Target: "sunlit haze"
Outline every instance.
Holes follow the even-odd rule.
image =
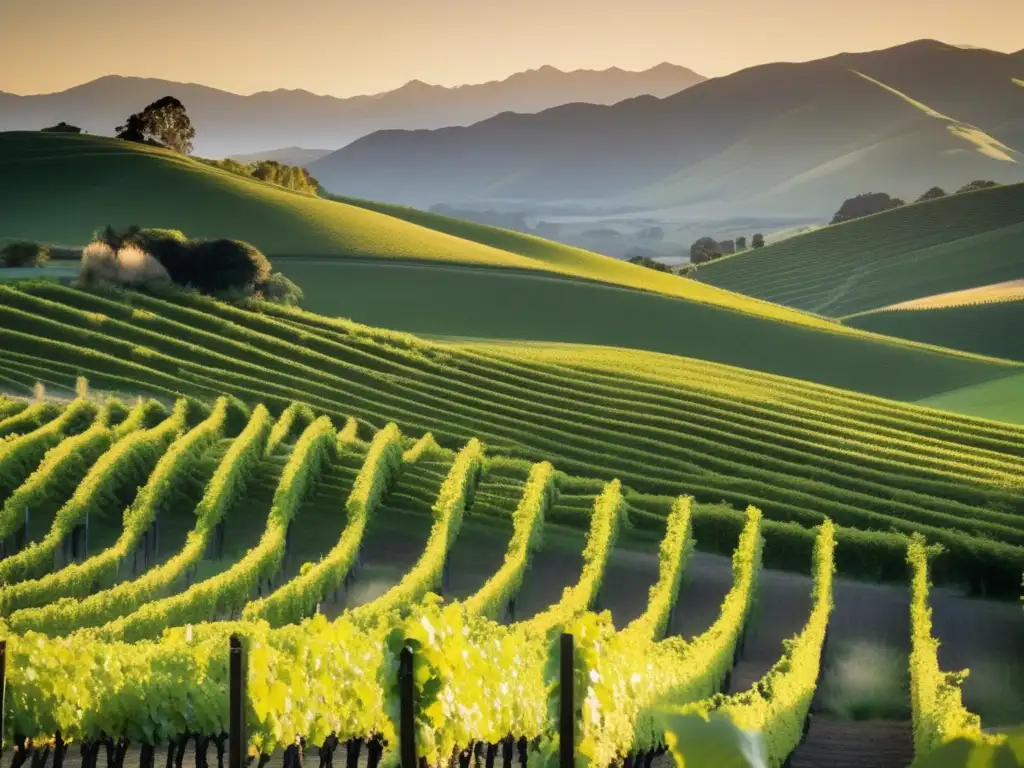
[[[20,94],[56,91],[112,73],[201,83],[240,93],[291,87],[341,96],[387,91],[413,79],[449,86],[500,79],[514,72],[549,64],[564,70],[619,67],[638,71],[668,60],[712,77],[768,61],[813,59],[838,52],[877,49],[924,37],[1012,52],[1024,46],[1024,4],[1015,0],[863,0],[854,5],[816,0],[718,0],[708,3],[667,0],[520,0],[513,2],[390,0],[292,0],[286,3],[269,0],[183,0],[169,4],[107,0],[0,0],[0,90]]]

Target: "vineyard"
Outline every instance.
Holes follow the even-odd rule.
[[[69,745],[82,745],[82,766],[95,768],[105,745],[110,767],[156,765],[156,747],[167,750],[167,765],[233,756],[233,690],[244,708],[245,745],[261,766],[276,753],[294,768],[308,751],[325,767],[338,749],[352,768],[361,760],[440,763],[522,761],[579,766],[650,763],[662,751],[685,754],[693,716],[727,716],[742,729],[762,732],[767,765],[798,764],[830,721],[817,718],[826,662],[848,632],[852,596],[883,588],[907,626],[910,727],[893,755],[922,758],[958,738],[995,750],[1007,737],[982,730],[969,687],[945,672],[930,614],[955,589],[986,597],[1017,598],[1024,560],[1024,429],[705,362],[600,348],[435,342],[258,303],[243,309],[194,296],[99,295],[47,283],[2,287],[0,376],[11,397],[0,398],[0,630],[6,643],[2,740],[36,768],[64,765]],[[246,679],[239,689],[229,661],[232,637],[244,648]],[[1009,602],[970,600],[1002,615]],[[1011,636],[1005,676],[1018,675]],[[30,396],[38,381],[58,400]]]
[[[938,308],[886,309],[859,315],[845,320],[849,325],[878,333],[889,334],[926,343],[949,347],[986,355],[1016,360],[1024,360],[1024,343],[1016,331],[1024,320],[1024,300],[1018,297],[1013,299],[961,304]]]
[[[1024,278],[1018,243],[1024,230],[1024,184],[1016,184],[928,201],[831,226],[765,247],[703,265],[696,274],[701,282],[831,317],[843,317],[922,297]]]

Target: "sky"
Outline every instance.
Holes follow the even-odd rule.
[[[0,0],[0,90],[20,94],[53,92],[111,73],[195,82],[243,94],[280,88],[301,88],[315,93],[346,96],[387,91],[414,79],[447,86],[501,79],[516,72],[549,64],[564,70],[617,67],[638,71],[668,60],[713,77],[769,61],[804,61],[844,51],[873,50],[925,37],[1012,52],[1024,47],[1024,1],[1009,0],[859,0],[853,3],[830,0],[543,0],[209,0]]]

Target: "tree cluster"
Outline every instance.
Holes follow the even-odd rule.
[[[905,205],[904,201],[898,198],[891,197],[885,193],[867,193],[846,200],[837,212],[830,223],[835,224],[873,214],[878,213]],[[954,194],[962,194],[978,190],[1001,186],[996,182],[989,180],[975,180],[960,187]],[[947,197],[948,193],[940,187],[933,186],[917,198],[914,202],[920,203]]]
[[[31,241],[15,241],[7,244],[0,249],[0,266],[12,268],[21,267],[35,267],[44,265],[50,258],[50,248],[46,245]]]
[[[629,263],[649,268],[658,271],[668,273],[672,272],[671,266],[665,263],[645,255],[636,255],[628,259]]]
[[[317,194],[320,186],[318,180],[310,174],[308,170],[302,167],[286,165],[272,160],[263,160],[247,164],[228,158],[221,160],[211,160],[201,159],[201,162],[238,175],[256,179],[308,194]]]
[[[168,148],[183,154],[190,154],[192,150],[192,141],[195,136],[195,130],[182,103],[174,97],[166,96],[146,106],[141,112],[130,115],[124,123],[116,128],[117,138],[129,141]]]
[[[747,237],[739,236],[735,240],[729,239],[718,241],[710,237],[703,237],[697,240],[690,248],[690,262],[695,265],[708,262],[725,255],[741,252],[747,249]],[[765,244],[763,233],[757,233],[752,236],[751,248],[763,248]]]

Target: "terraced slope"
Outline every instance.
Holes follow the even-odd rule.
[[[923,532],[947,545],[951,553],[939,578],[972,582],[977,590],[1017,589],[1024,558],[1024,433],[1020,427],[958,416],[699,361],[600,348],[429,343],[406,336],[263,305],[252,312],[192,296],[177,303],[133,295],[128,303],[55,286],[36,286],[5,294],[2,365],[68,382],[81,373],[99,387],[171,395],[187,393],[210,399],[225,391],[278,412],[297,399],[343,423],[350,416],[378,429],[392,420],[411,436],[431,431],[445,448],[457,449],[473,438],[483,439],[491,453],[534,461],[551,460],[561,471],[603,480],[617,478],[638,491],[673,497],[685,491],[704,503],[757,504],[771,520],[816,525],[829,516],[845,530]],[[848,560],[840,548],[840,561],[844,568],[879,567],[879,576],[894,575],[889,567]],[[866,537],[891,555],[898,543],[874,533]],[[896,576],[904,570],[897,556]]]
[[[827,316],[840,317],[930,295],[1024,278],[1024,261],[1020,256],[1019,242],[1024,234],[1024,184],[1015,184],[921,203],[828,227],[701,266],[696,275],[701,282]]]

